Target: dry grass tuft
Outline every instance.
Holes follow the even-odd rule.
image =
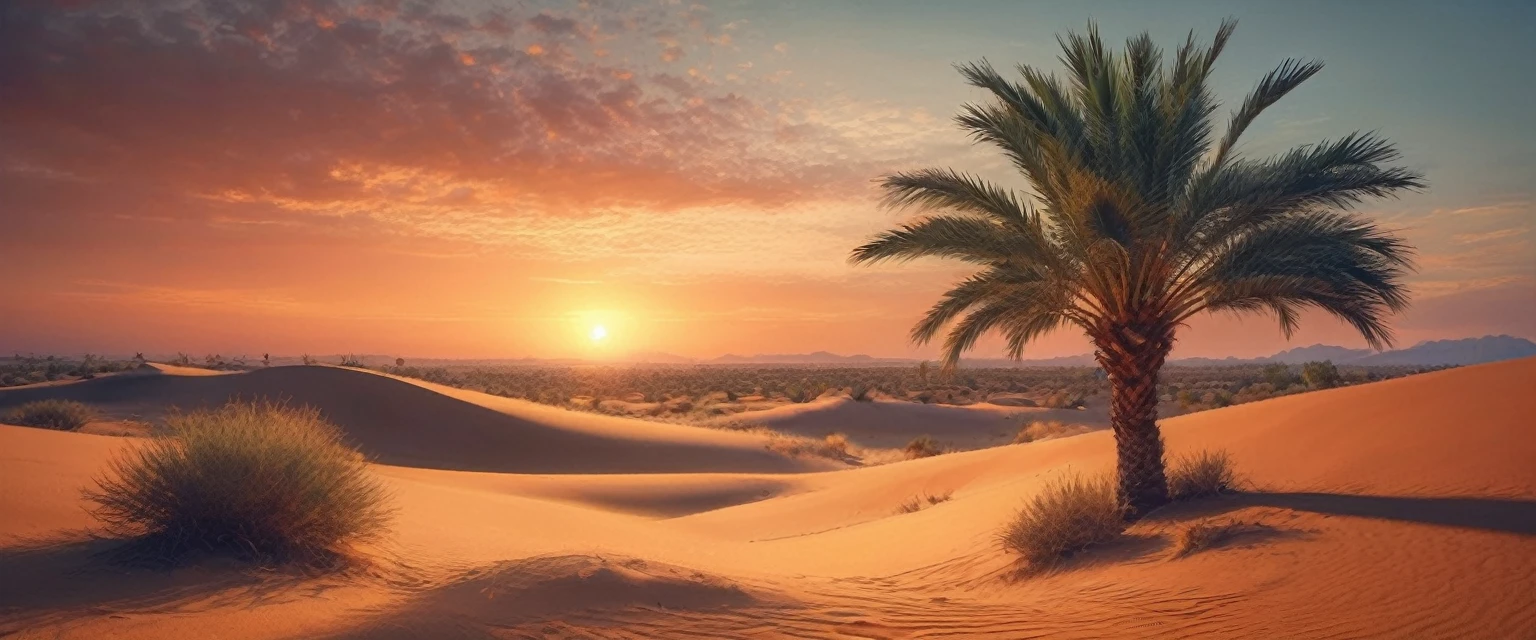
[[[898,506],[897,512],[901,514],[917,512],[928,506],[933,506],[948,501],[952,498],[952,492],[948,491],[940,494],[922,494],[909,498]]]
[[[847,462],[851,456],[847,440],[839,434],[830,435],[823,439],[817,439],[781,433],[762,426],[755,425],[751,426],[732,426],[732,430],[740,430],[752,433],[761,433],[767,437],[766,448],[779,454],[791,457],[818,457]]]
[[[850,444],[845,434],[839,433],[825,435],[824,441],[826,448],[830,451],[841,457],[846,457],[850,455]]]
[[[1053,420],[1051,421],[1033,421],[1022,427],[1014,439],[1013,444],[1020,444],[1076,435],[1093,430],[1088,426],[1077,424],[1069,424]]]
[[[1117,499],[1113,479],[1107,474],[1086,478],[1072,473],[1047,483],[1041,492],[1030,499],[1001,533],[1000,538],[1005,550],[1019,554],[1032,566],[1048,564],[1073,553],[1117,538],[1125,530],[1124,507]]]
[[[1216,522],[1211,520],[1201,520],[1188,525],[1179,531],[1176,540],[1173,558],[1185,557],[1203,550],[1217,546],[1237,535],[1253,530],[1257,526],[1235,521]]]
[[[58,430],[76,430],[97,418],[97,412],[87,405],[74,401],[51,399],[30,402],[20,405],[5,415],[3,422],[14,425],[36,427]]]
[[[113,460],[94,488],[85,493],[110,534],[135,538],[132,548],[143,561],[174,562],[193,552],[224,553],[261,563],[296,562],[314,565],[329,564],[341,559],[347,544],[375,539],[385,531],[391,516],[384,489],[367,469],[361,454],[343,444],[340,431],[311,408],[295,408],[269,403],[232,403],[222,408],[175,415],[167,420],[167,432]]]
[[[1185,500],[1231,493],[1237,490],[1238,480],[1228,453],[1223,450],[1212,451],[1204,450],[1194,454],[1180,457],[1168,469],[1167,478],[1170,498],[1174,500]]]
[[[926,435],[915,438],[908,443],[904,449],[905,454],[907,459],[915,459],[934,456],[944,453],[944,451],[932,437]]]

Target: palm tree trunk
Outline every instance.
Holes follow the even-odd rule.
[[[1111,385],[1110,419],[1117,450],[1117,496],[1127,508],[1126,518],[1133,520],[1168,502],[1163,443],[1157,422],[1157,377],[1171,347],[1171,332],[1150,332],[1151,336],[1127,330],[1115,330],[1107,339],[1095,340],[1098,347],[1097,359],[1108,375]]]

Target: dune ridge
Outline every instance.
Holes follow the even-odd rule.
[[[766,450],[761,436],[575,412],[363,370],[326,366],[291,366],[210,375],[185,373],[182,368],[155,364],[144,374],[114,375],[64,385],[0,389],[0,410],[29,401],[56,398],[85,402],[113,417],[155,421],[174,408],[191,409],[214,407],[234,399],[265,399],[314,406],[346,432],[348,439],[371,459],[385,464],[446,469],[533,473],[789,472],[836,468],[830,461],[794,459]]]

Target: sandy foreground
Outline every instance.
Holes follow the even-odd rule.
[[[389,541],[365,550],[370,566],[340,575],[309,576],[212,562],[173,571],[117,568],[92,556],[107,543],[92,541],[80,491],[132,438],[0,426],[0,636],[23,638],[298,638],[753,637],[862,638],[955,637],[1536,638],[1536,358],[1293,396],[1168,419],[1163,426],[1173,455],[1210,447],[1229,450],[1252,492],[1163,510],[1133,528],[1121,543],[1085,554],[1044,575],[1022,576],[994,538],[1000,527],[1042,482],[1068,470],[1101,471],[1113,465],[1113,437],[1104,432],[862,468],[774,455],[757,435],[582,414],[370,373],[325,367],[286,367],[241,374],[196,377],[172,370],[0,392],[0,407],[40,397],[70,397],[95,403],[115,418],[152,421],[170,405],[192,408],[238,397],[278,397],[322,407],[377,464],[400,509]],[[1174,560],[1171,541],[1179,527],[1204,518],[1245,522],[1249,531],[1214,549]],[[950,492],[952,499],[913,513],[897,513],[904,500]]]

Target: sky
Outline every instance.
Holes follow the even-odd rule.
[[[1401,234],[1419,253],[1412,308],[1393,319],[1399,343],[1504,333],[1536,339],[1536,167],[1536,5],[1525,2],[970,2],[820,1],[350,2],[325,0],[101,2],[5,2],[0,48],[0,351],[48,353],[376,353],[449,358],[603,358],[655,351],[685,356],[826,351],[931,358],[938,350],[909,343],[908,328],[967,268],[938,260],[872,267],[849,266],[849,250],[913,214],[880,208],[874,180],[893,171],[945,165],[1024,188],[999,153],[970,144],[951,118],[980,92],[963,84],[953,65],[981,59],[1058,70],[1056,35],[1095,22],[1112,42],[1144,31],[1171,49],[1192,29],[1207,39],[1225,17],[1241,21],[1212,81],[1226,114],[1262,75],[1288,57],[1321,59],[1326,68],[1251,127],[1239,152],[1256,158],[1357,131],[1374,131],[1398,143],[1405,166],[1425,174],[1429,189],[1358,209]],[[1311,314],[1289,342],[1268,317],[1200,317],[1180,332],[1175,357],[1260,355],[1319,342],[1359,347],[1364,342],[1336,320]],[[1082,335],[1062,330],[1026,350],[1026,358],[1089,352]],[[975,355],[1001,355],[1000,340],[988,339]]]

